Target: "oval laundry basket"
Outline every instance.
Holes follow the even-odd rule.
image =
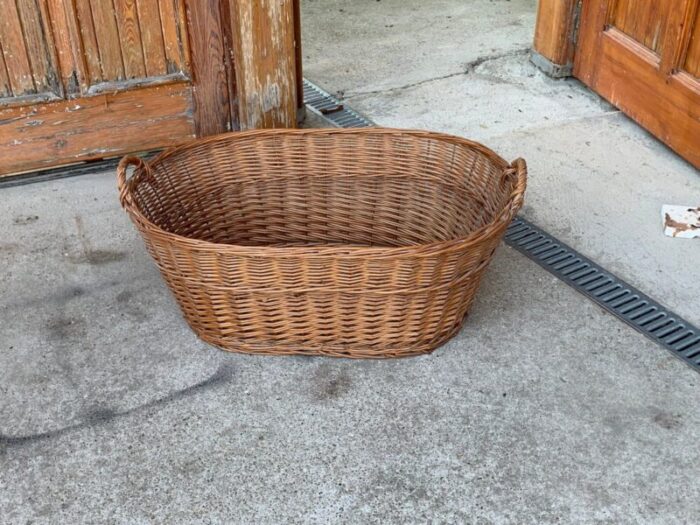
[[[123,158],[117,171],[121,203],[141,233],[190,326],[203,340],[227,350],[267,354],[315,354],[368,358],[407,356],[431,351],[458,332],[486,268],[511,219],[522,205],[526,182],[526,164],[520,159],[510,164],[484,146],[464,139],[437,133],[376,128],[348,130],[269,130],[232,133],[199,140],[164,152],[149,162],[133,157]],[[136,166],[130,178],[126,175],[129,165]]]

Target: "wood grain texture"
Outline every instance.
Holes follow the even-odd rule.
[[[303,121],[305,108],[305,103],[303,95],[304,91],[303,86],[303,69],[302,46],[301,15],[301,0],[293,0],[294,24],[295,54],[295,64],[297,104],[297,109],[303,112],[298,115]]]
[[[246,127],[295,126],[297,89],[294,4],[293,0],[254,0],[243,2],[225,0],[0,0],[4,15],[0,20],[0,88],[5,96],[0,102],[0,170],[4,173],[175,144],[187,137],[217,134],[239,127],[239,118],[246,117]],[[240,61],[244,83],[239,83],[233,61]],[[243,93],[247,99],[245,109],[237,104]],[[50,89],[53,99],[35,92]]]
[[[592,0],[584,3],[574,74],[586,84],[623,111],[697,167],[700,167],[700,148],[698,144],[700,133],[700,83],[698,79],[678,69],[681,58],[686,56],[690,40],[685,28],[690,27],[697,12],[699,0],[673,1],[675,7],[664,20],[666,27],[658,31],[664,35],[664,41],[655,45],[656,51],[649,46],[648,33],[638,33],[643,41],[639,41],[615,26],[610,26],[605,22],[619,15],[611,9],[617,8],[617,4],[609,4],[608,0]],[[649,18],[645,13],[634,12],[632,16],[644,21]],[[638,4],[640,10],[647,4]]]
[[[95,28],[95,33],[98,45],[98,51],[102,75],[102,81],[117,80],[121,80],[125,78],[123,62],[121,51],[121,42],[117,24],[115,11],[112,0],[91,0],[90,5]]]
[[[146,71],[144,55],[144,47],[142,42],[139,15],[137,8],[137,0],[114,0],[114,4],[117,22],[119,29],[121,51],[126,78],[131,79],[146,76]]]
[[[96,35],[94,22],[92,16],[92,10],[90,4],[90,0],[73,0],[76,12],[76,23],[80,32],[80,37],[76,42],[79,48],[79,53],[86,66],[86,77],[82,83],[84,87],[99,82],[103,79],[102,69],[100,59],[99,47]],[[69,21],[71,19],[69,12],[65,15]]]
[[[538,5],[537,19],[533,46],[534,50],[555,64],[561,66],[572,65],[575,48],[575,12],[580,0],[539,0]]]
[[[228,89],[228,98],[230,118],[230,130],[240,130],[240,111],[238,95],[238,87],[233,59],[234,60],[233,42],[234,42],[232,22],[230,16],[230,11],[222,0],[220,12],[224,49],[224,64],[226,72],[227,85]]]
[[[167,72],[165,52],[158,0],[137,0],[139,21],[141,32],[147,76],[158,76],[165,75]]]
[[[228,0],[233,31],[233,50],[238,92],[240,123],[242,129],[286,127],[296,127],[297,94],[295,47],[294,8],[292,0]]]
[[[124,90],[133,87],[132,79],[161,78],[173,74],[187,74],[189,58],[188,39],[183,0],[72,0],[73,9],[70,0],[48,0],[55,3],[64,2],[63,11],[69,26],[74,25],[77,29],[73,31],[68,27],[75,61],[84,63],[83,72],[78,68],[76,75],[79,79],[82,93],[100,91],[90,87],[97,85],[114,85],[114,82],[125,81]]]
[[[4,55],[1,42],[0,43],[0,98],[9,97],[12,95],[12,90],[8,73],[7,68],[5,62]]]
[[[17,96],[25,94],[36,93],[36,89],[26,45],[22,31],[22,24],[15,0],[0,0],[0,38],[9,80],[13,95]]]
[[[74,9],[74,4],[69,0],[47,0],[48,15],[51,25],[54,45],[56,54],[59,79],[64,94],[70,96],[75,95],[87,87],[87,68],[81,46],[81,40],[76,13]]]
[[[692,24],[689,28],[689,43],[687,53],[683,65],[683,69],[691,75],[700,78],[700,6],[697,6],[695,15]]]
[[[49,91],[57,94],[61,93],[57,75],[55,49],[51,35],[46,6],[44,0],[17,0],[17,7],[22,26],[21,26],[28,58],[30,63],[36,92],[41,93]]]
[[[203,136],[216,134],[231,130],[230,103],[225,54],[227,50],[222,27],[221,0],[188,0],[186,4],[191,58],[192,75],[196,86],[194,94],[195,124],[197,136]]]
[[[0,110],[0,174],[4,174],[90,159],[113,156],[132,151],[141,151],[181,143],[194,137],[191,89],[186,83],[155,87],[104,95],[69,101],[64,101]]]
[[[668,27],[668,21],[671,11],[679,8],[681,3],[676,0],[613,0],[608,23],[641,44],[653,51],[660,54],[665,40],[665,33]]]
[[[187,47],[188,41],[186,32],[185,9],[183,0],[160,0],[159,4],[167,74],[190,71],[187,65],[189,55]]]

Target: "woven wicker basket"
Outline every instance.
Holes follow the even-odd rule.
[[[368,358],[407,356],[431,351],[458,332],[486,268],[506,228],[522,204],[526,181],[526,164],[521,158],[510,165],[486,147],[458,137],[428,132],[370,128],[358,130],[270,130],[235,133],[203,139],[166,151],[147,163],[135,157],[123,158],[117,171],[121,203],[141,233],[192,329],[204,340],[227,350],[269,354],[315,354]],[[127,181],[127,166],[136,166],[132,176]]]

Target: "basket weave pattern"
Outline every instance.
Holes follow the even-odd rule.
[[[132,156],[123,159],[117,172],[121,203],[139,230],[192,329],[204,340],[227,350],[272,354],[319,354],[349,357],[395,357],[430,352],[457,332],[469,308],[484,272],[508,224],[522,204],[526,178],[525,162],[519,159],[510,165],[486,147],[461,138],[429,132],[371,128],[359,130],[270,130],[228,134],[199,140],[163,153],[148,163]],[[133,175],[127,181],[127,166],[135,165]]]

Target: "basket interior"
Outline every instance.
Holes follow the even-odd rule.
[[[500,182],[503,166],[470,146],[422,136],[365,132],[356,134],[310,133],[275,133],[267,135],[229,135],[178,150],[152,163],[151,173],[138,171],[131,186],[134,203],[147,219],[164,230],[190,238],[219,243],[255,246],[272,245],[321,245],[400,246],[422,244],[461,238],[494,220],[506,204],[510,188]]]

